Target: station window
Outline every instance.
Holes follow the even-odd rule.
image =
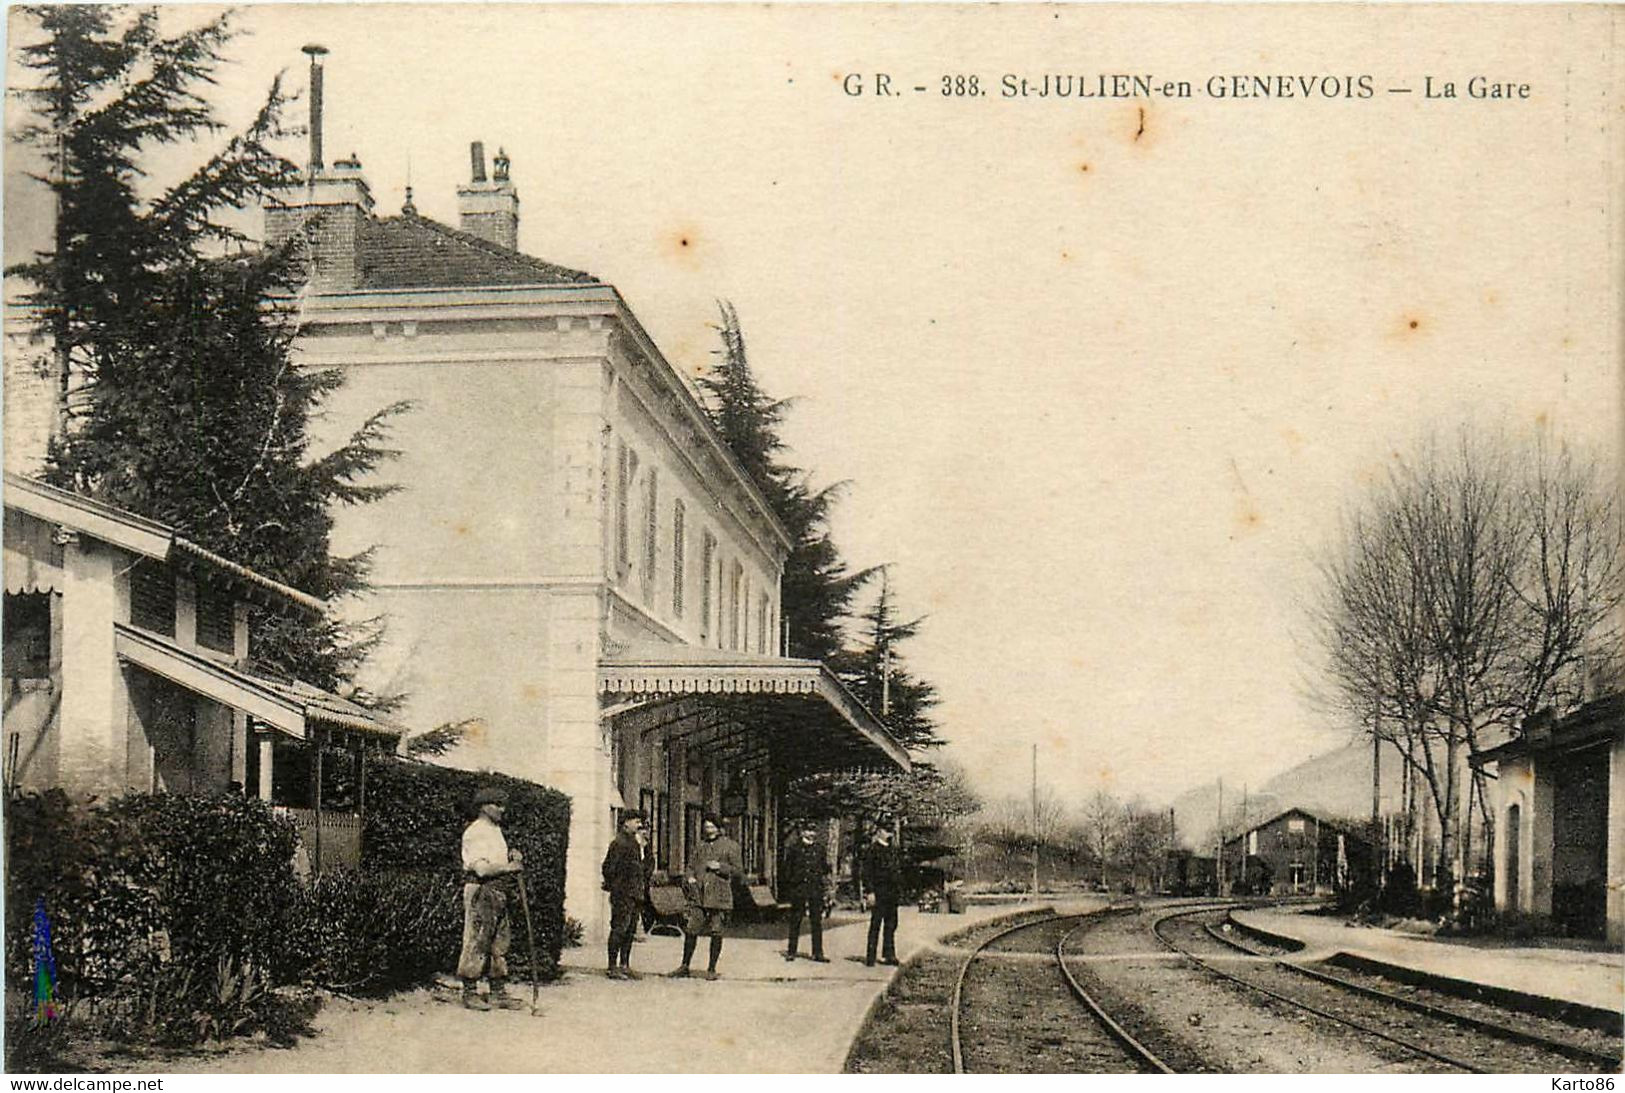
[[[658,468],[652,464],[646,475],[644,504],[645,512],[643,547],[643,564],[641,578],[643,596],[646,604],[652,604],[657,583],[658,525]]]
[[[702,536],[700,637],[702,644],[709,639],[714,600],[713,565],[717,543],[715,537],[707,530]]]
[[[6,593],[4,600],[3,632],[4,638],[3,673],[6,679],[45,679],[50,677],[51,643],[51,593]]]
[[[623,576],[631,564],[630,545],[630,493],[636,469],[637,456],[623,443],[618,447],[616,510],[616,554],[617,576]]]
[[[196,643],[202,647],[230,654],[235,654],[235,623],[232,597],[229,590],[211,587],[200,583],[198,590],[196,618]]]
[[[759,596],[757,619],[757,652],[763,654],[768,653],[769,615],[769,601],[767,595],[764,593]]]
[[[681,498],[674,501],[673,518],[673,593],[672,604],[674,617],[682,618],[684,610],[684,593],[686,552],[685,529],[685,507]]]
[[[1287,827],[1289,833],[1294,834],[1302,834],[1305,830],[1305,821],[1301,818],[1292,818],[1288,820]]]
[[[729,586],[728,610],[729,648],[736,651],[740,648],[741,598],[741,589],[743,581],[743,565],[737,561],[733,565]]]

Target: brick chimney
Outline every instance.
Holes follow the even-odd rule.
[[[519,199],[509,176],[509,159],[500,147],[493,163],[494,170],[491,179],[486,178],[483,142],[471,143],[471,182],[457,187],[458,203],[461,229],[489,242],[511,249],[517,249],[517,235],[519,216]]]
[[[323,161],[322,57],[328,52],[318,44],[303,47],[310,58],[310,107],[309,158],[301,182],[268,198],[264,207],[265,244],[277,247],[302,232],[305,246],[295,248],[296,256],[311,262],[310,277],[317,289],[340,291],[358,287],[358,239],[363,222],[371,215],[374,203],[356,155],[326,167]]]

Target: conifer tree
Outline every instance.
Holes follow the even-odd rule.
[[[938,734],[931,712],[938,702],[935,686],[909,672],[904,652],[898,647],[917,634],[925,618],[899,621],[889,582],[883,580],[875,600],[860,616],[862,644],[835,657],[833,667],[857,697],[880,718],[894,737],[912,752],[939,747],[945,742]]]
[[[842,627],[855,596],[877,570],[851,570],[831,538],[829,523],[831,514],[846,485],[838,482],[815,490],[806,472],[780,461],[785,448],[777,430],[792,400],[772,400],[760,387],[751,368],[737,312],[730,302],[719,301],[721,341],[712,369],[699,382],[709,398],[710,415],[726,443],[747,470],[789,532],[793,544],[781,582],[781,614],[789,632],[785,655],[828,662],[843,648]]]
[[[187,177],[157,193],[144,193],[154,151],[217,136],[225,129],[205,95],[235,33],[229,13],[178,30],[179,11],[63,4],[25,9],[41,36],[21,49],[22,62],[36,80],[18,93],[34,117],[14,137],[42,152],[57,211],[52,248],[10,271],[33,286],[26,298],[48,343],[59,389],[58,422],[47,457],[47,480],[173,526],[201,545],[326,601],[364,589],[368,556],[331,556],[332,505],[365,503],[391,491],[368,476],[393,454],[385,445],[387,421],[405,405],[384,407],[330,455],[313,459],[307,430],[312,414],[343,379],[337,371],[302,369],[292,359],[299,256],[291,250],[253,250],[228,214],[297,178],[297,168],[274,150],[287,98],[278,79],[255,118]],[[260,613],[253,619],[253,654],[262,665],[331,689],[345,686],[376,636],[376,628]]]

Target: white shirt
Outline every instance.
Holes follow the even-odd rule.
[[[462,864],[465,871],[472,872],[482,878],[490,877],[506,867],[509,859],[507,844],[500,828],[482,813],[466,828],[462,841]]]

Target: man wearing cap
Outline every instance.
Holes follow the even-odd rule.
[[[690,908],[686,919],[682,963],[670,976],[687,977],[699,936],[710,936],[707,979],[718,979],[717,966],[723,944],[723,933],[729,913],[733,908],[733,879],[743,873],[742,858],[738,844],[722,833],[721,825],[714,816],[706,816],[702,824],[702,840],[690,851],[688,866],[684,878],[684,889],[689,894]]]
[[[502,878],[522,871],[522,853],[508,848],[500,826],[507,803],[507,794],[498,787],[485,787],[476,793],[473,803],[479,814],[465,830],[462,840],[464,931],[457,972],[463,983],[462,1002],[467,1009],[488,1010],[492,1005],[507,1009],[523,1008],[523,1002],[506,994],[507,965],[506,956],[510,943],[508,896],[502,884]],[[479,998],[476,987],[482,973],[489,975],[489,1004]]]
[[[818,823],[809,819],[800,825],[799,834],[785,852],[783,869],[780,878],[780,893],[790,902],[788,942],[785,958],[789,962],[796,959],[801,924],[804,914],[810,919],[811,957],[815,962],[828,962],[823,950],[822,917],[826,889],[831,870],[825,847],[818,839]]]
[[[606,976],[612,979],[633,979],[639,976],[628,967],[645,885],[643,847],[638,837],[644,821],[644,814],[636,809],[623,812],[619,831],[610,844],[602,865],[603,888],[610,896],[610,927],[607,945],[608,966]]]
[[[867,894],[864,900],[871,910],[865,962],[869,967],[875,965],[877,946],[884,934],[881,963],[896,966],[899,962],[894,948],[902,883],[901,861],[898,849],[893,843],[893,834],[889,820],[883,819],[874,829],[873,840],[863,856],[863,878]]]

